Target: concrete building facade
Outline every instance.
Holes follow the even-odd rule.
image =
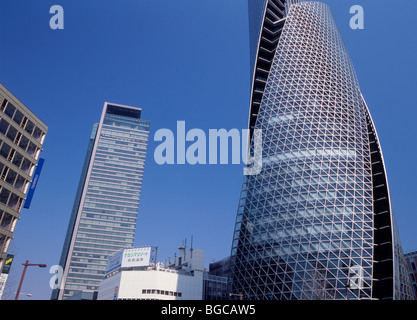
[[[0,270],[2,269],[14,230],[29,189],[30,184],[36,168],[48,128],[39,118],[20,101],[7,89],[0,83]]]
[[[204,251],[200,249],[193,249],[186,252],[184,247],[180,247],[180,252],[173,262],[163,263],[157,263],[151,255],[150,259],[136,263],[126,264],[122,262],[119,264],[115,263],[117,268],[112,267],[111,259],[109,259],[108,272],[101,284],[98,293],[98,300],[202,300],[203,298]],[[122,255],[130,249],[125,250],[121,250]],[[121,255],[119,251],[116,255]]]

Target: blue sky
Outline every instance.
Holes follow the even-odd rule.
[[[25,259],[35,263],[47,263],[48,269],[29,268],[21,291],[33,294],[32,299],[50,299],[49,267],[58,263],[78,181],[93,123],[98,121],[105,101],[143,107],[142,117],[151,121],[151,130],[135,241],[135,245],[158,245],[160,259],[172,257],[185,238],[194,240],[194,247],[205,250],[205,265],[229,255],[242,178],[243,165],[157,165],[152,157],[158,142],[153,140],[153,134],[160,128],[176,129],[176,121],[186,121],[186,129],[246,129],[249,106],[249,60],[247,2],[243,0],[160,0],[91,0],[53,1],[15,0],[0,2],[0,82],[5,86],[48,125],[49,129],[41,156],[46,160],[30,210],[22,210],[21,218],[16,227],[10,251],[16,255],[10,278],[8,292],[16,291]],[[406,251],[417,248],[415,199],[417,174],[413,163],[416,156],[416,107],[417,33],[414,14],[417,10],[417,2],[409,0],[396,1],[395,9],[387,0],[328,0],[356,69],[362,91],[372,114],[382,144],[394,206],[403,247]],[[349,8],[357,3],[365,9],[365,30],[351,30]],[[49,7],[57,4],[64,8],[64,30],[51,30],[49,26]]]

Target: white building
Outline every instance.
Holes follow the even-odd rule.
[[[109,259],[108,268],[108,272],[105,278],[100,285],[97,300],[129,300],[133,299],[144,300],[202,300],[203,294],[204,252],[200,249],[192,249],[186,252],[184,247],[179,247],[180,253],[172,263],[153,263],[151,257],[151,247],[122,250]],[[143,253],[138,259],[138,252]]]

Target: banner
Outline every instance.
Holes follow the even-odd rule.
[[[25,202],[23,207],[27,209],[29,208],[38,182],[40,174],[41,173],[44,162],[44,159],[40,158],[39,158],[38,163],[35,170],[26,198]]]

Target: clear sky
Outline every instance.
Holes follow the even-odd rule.
[[[48,264],[48,269],[29,268],[21,292],[33,294],[30,299],[50,299],[49,267],[58,263],[89,138],[93,124],[98,121],[105,101],[142,107],[142,117],[152,122],[135,241],[135,245],[159,246],[158,260],[173,256],[186,237],[189,245],[193,235],[193,246],[205,250],[205,265],[229,255],[243,173],[243,165],[157,165],[152,154],[159,143],[153,139],[155,131],[162,128],[176,129],[177,121],[185,121],[187,129],[243,129],[247,127],[249,104],[249,47],[247,0],[122,0],[15,0],[0,2],[0,82],[48,125],[49,129],[41,155],[45,162],[31,207],[22,211],[9,252],[16,255],[5,293],[13,299],[25,261]],[[331,7],[356,69],[362,91],[372,114],[382,145],[399,230],[405,252],[417,248],[417,218],[415,205],[417,173],[414,164],[416,156],[416,91],[417,49],[415,15],[417,2],[410,0],[389,1],[385,0],[326,0]],[[365,13],[365,29],[351,30],[349,8],[354,5],[362,5]],[[61,5],[64,10],[64,30],[51,30],[49,9],[52,5]]]

